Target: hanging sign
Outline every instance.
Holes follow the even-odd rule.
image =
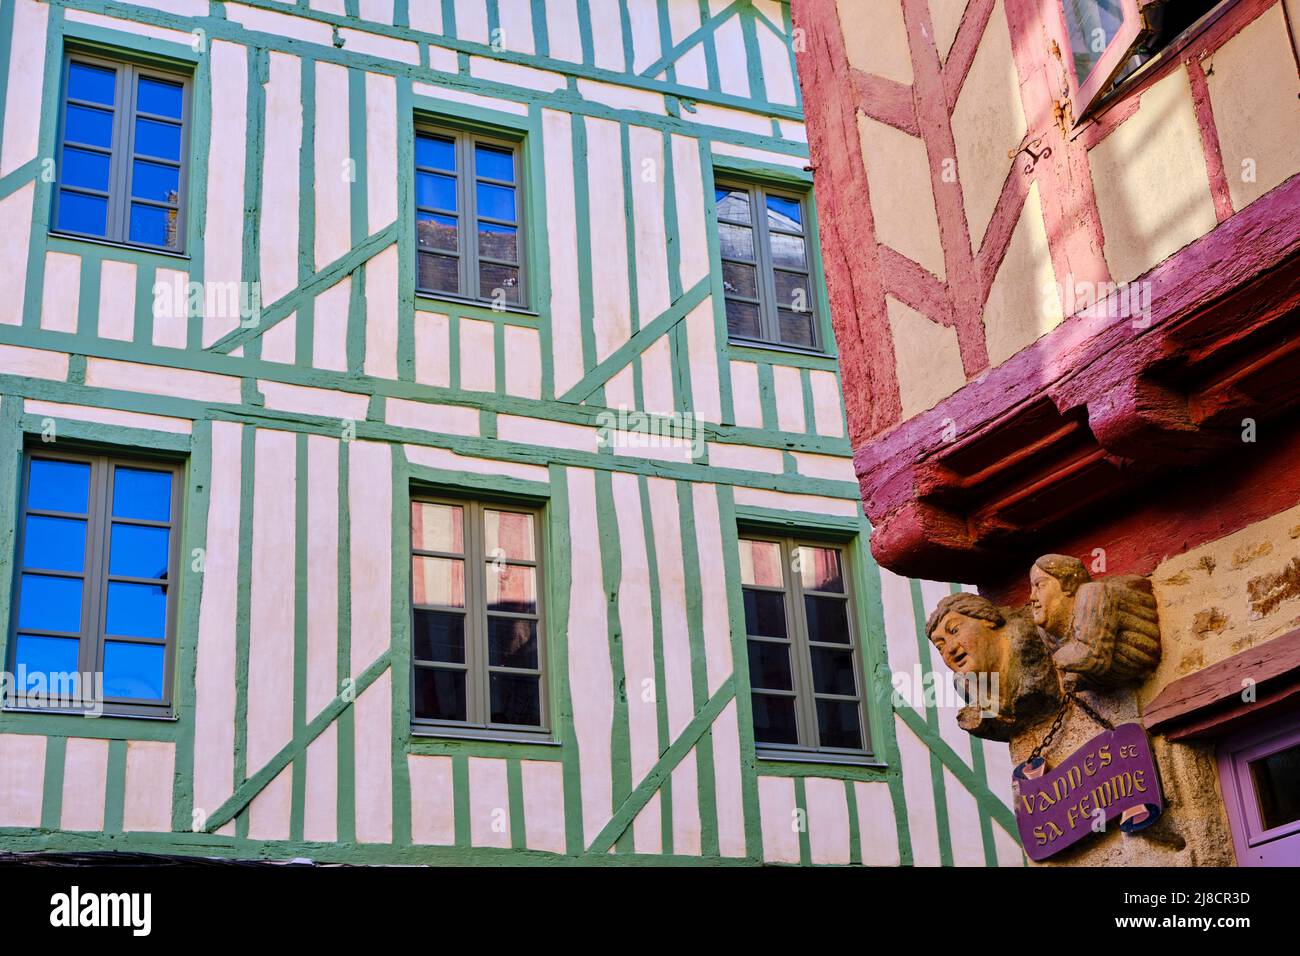
[[[1041,861],[1096,833],[1102,833],[1118,818],[1120,831],[1134,833],[1153,824],[1163,810],[1163,801],[1156,766],[1145,729],[1138,723],[1127,723],[1099,734],[1049,772],[1041,756],[1016,767],[1013,773],[1014,809],[1022,844],[1030,860]]]

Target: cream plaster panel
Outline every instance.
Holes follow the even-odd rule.
[[[996,366],[1060,324],[1064,318],[1049,246],[1038,187],[1036,182],[1031,188],[1001,266],[991,288],[984,310],[984,324],[990,364]]]
[[[963,386],[966,380],[961,359],[956,331],[933,322],[922,314],[891,298],[887,298],[887,309],[895,355],[903,418],[907,419],[930,408]]]
[[[918,263],[940,278],[945,276],[945,266],[925,144],[917,138],[859,113],[858,127],[867,176],[877,239]]]
[[[1240,210],[1300,170],[1300,81],[1281,5],[1273,5],[1205,61],[1207,81],[1234,210]]]
[[[912,84],[913,73],[906,29],[900,0],[874,0],[870,3],[862,3],[857,0],[840,0],[839,13],[849,63],[851,67],[905,84]]]
[[[936,43],[940,57],[946,60],[957,34],[968,0],[929,0],[932,23]]]
[[[1105,254],[1115,282],[1131,281],[1213,228],[1217,222],[1186,70],[1180,69],[1142,92],[1140,110],[1089,152],[1094,189],[1105,237]]]
[[[1007,154],[1023,141],[1027,128],[1004,6],[1000,0],[994,8],[952,116],[952,130],[972,249],[979,249],[1013,162]]]

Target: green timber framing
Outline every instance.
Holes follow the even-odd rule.
[[[456,36],[456,15],[468,0],[438,0],[444,33],[424,33],[409,26],[412,0],[392,0],[390,22],[359,19],[374,3],[342,0],[343,13],[323,12],[307,2],[156,0],[145,6],[101,0],[0,0],[0,129],[7,129],[17,6],[47,8],[37,155],[0,175],[0,207],[31,197],[20,313],[0,327],[0,618],[8,621],[22,450],[49,425],[27,402],[125,412],[111,422],[58,417],[58,437],[97,446],[186,453],[183,554],[199,556],[207,546],[216,429],[238,430],[239,458],[235,700],[234,773],[228,798],[218,807],[195,807],[195,689],[203,580],[196,561],[179,581],[177,719],[165,722],[0,712],[0,734],[45,737],[38,826],[0,826],[0,845],[12,850],[127,850],[364,863],[756,863],[768,861],[760,800],[762,781],[792,782],[795,809],[807,820],[811,781],[844,787],[849,863],[870,862],[857,803],[861,783],[888,792],[890,861],[954,863],[954,843],[971,842],[988,865],[1020,859],[998,848],[1016,829],[999,780],[976,742],[966,757],[944,737],[938,707],[913,708],[893,697],[881,573],[870,557],[855,481],[806,473],[803,461],[850,458],[841,406],[830,430],[815,408],[814,373],[839,381],[835,355],[727,345],[720,270],[713,264],[694,282],[683,281],[673,145],[684,138],[698,143],[701,197],[712,196],[714,172],[809,189],[800,103],[769,102],[758,34],[792,37],[788,6],[776,0],[658,2],[659,57],[634,70],[632,0],[617,0],[625,70],[599,66],[590,0],[575,0],[582,61],[550,56],[545,3],[531,0],[533,54]],[[391,456],[391,594],[409,595],[409,501],[412,485],[545,503],[552,745],[412,736],[409,715],[410,619],[405,597],[392,599],[389,647],[359,668],[352,659],[351,452],[357,442],[383,445]],[[868,767],[756,759],[751,721],[737,539],[743,525],[843,541],[852,565],[874,760]],[[186,258],[50,235],[51,182],[41,158],[55,156],[60,72],[64,43],[193,65],[194,89]],[[299,58],[301,108],[297,289],[266,305],[256,328],[237,328],[204,346],[203,316],[189,315],[185,349],[153,345],[155,270],[182,269],[202,283],[212,110],[211,44],[219,40],[246,48],[248,69],[242,267],[245,282],[259,281],[269,54]],[[414,116],[523,135],[532,313],[436,300],[415,295],[412,165]],[[294,436],[294,579],[292,736],[269,760],[249,763],[248,716],[254,490],[258,436],[271,431]],[[597,339],[588,155],[589,120],[616,123],[624,158],[632,128],[662,135],[668,307],[643,323],[638,306],[636,214],[630,161],[622,164],[631,329],[625,341],[603,353]],[[618,596],[626,543],[613,487],[617,475],[635,477],[649,580],[656,686],[666,686],[665,613],[659,577],[665,560],[700,570],[683,578],[693,716],[674,736],[664,695],[656,696],[657,761],[637,780],[633,773]],[[365,148],[358,151],[350,196],[351,249],[319,268],[315,254],[314,127],[317,62],[347,68],[350,142],[366,144],[368,73],[396,78],[398,219],[370,229]],[[636,409],[646,408],[647,350],[665,338],[671,353],[674,409],[695,411],[692,367],[716,364],[717,420],[703,422],[706,453],[687,462],[614,453],[610,447],[547,447],[498,437],[501,422],[523,418],[595,430],[613,377],[630,368]],[[575,592],[570,513],[573,475],[592,473],[610,666],[609,815],[595,833],[584,828],[583,772],[570,683],[570,600]],[[340,693],[315,713],[307,709],[308,442],[344,436],[337,444],[337,648]],[[581,374],[557,387],[543,123],[546,110],[571,117]],[[356,838],[355,701],[383,678],[391,682],[391,838],[380,843]],[[175,745],[170,833],[125,828],[129,742],[163,741]],[[697,488],[716,492],[732,671],[711,683],[705,646],[705,543],[697,539]],[[70,738],[108,741],[102,832],[60,830],[65,749]],[[396,376],[367,375],[367,263],[395,243],[398,254]],[[202,373],[238,383],[238,402],[88,385],[88,370],[112,361]],[[456,812],[449,845],[415,842],[412,832],[411,756],[449,757]],[[722,853],[713,751],[714,721],[735,700],[744,853]],[[304,837],[307,748],[327,730],[337,734],[337,839],[317,842]],[[530,849],[522,764],[559,763],[563,782],[563,852]],[[477,846],[469,814],[471,760],[503,760],[509,797],[509,846]],[[313,308],[319,294],[349,278],[345,370],[312,367]],[[99,336],[100,269],[109,260],[135,265],[135,316],[130,341]],[[48,253],[80,258],[76,331],[62,333],[41,326]],[[267,407],[263,384],[306,387],[357,398],[366,415],[352,419]],[[459,331],[462,321],[492,324],[494,388],[462,388]],[[417,402],[477,412],[477,433],[449,433],[390,424],[389,403]],[[447,316],[450,359],[446,385],[422,382],[417,370],[416,315]],[[250,804],[287,769],[292,778],[288,839],[250,837]],[[673,774],[689,754],[698,772],[699,847],[674,847]],[[506,333],[512,327],[538,332],[540,395],[508,394]],[[330,45],[248,28],[230,18],[228,6],[285,15],[329,30]],[[724,91],[719,32],[739,24],[750,96]],[[558,87],[544,90],[477,77],[471,65],[489,60],[557,75]],[[680,555],[659,555],[653,489],[666,487],[676,502]],[[659,802],[662,853],[636,852],[632,825],[651,800]],[[692,353],[685,319],[709,301],[717,355]],[[296,324],[293,363],[263,359],[263,335],[291,317]],[[408,45],[413,62],[349,50],[342,30]],[[412,450],[429,449],[502,464],[490,473],[422,464]],[[710,453],[754,449],[781,463],[767,471],[710,464]],[[754,365],[759,409],[738,415],[732,365]],[[583,82],[630,90],[629,103],[663,102],[662,111],[606,104],[584,94]],[[920,661],[930,662],[920,585],[912,581],[909,620]],[[918,815],[903,760],[925,761],[931,813]],[[954,785],[969,795],[978,833],[955,826],[947,810]],[[679,62],[702,50],[707,86],[687,86],[675,76]],[[695,6],[699,27],[674,37],[668,6]],[[813,261],[822,342],[833,343],[819,263]],[[803,826],[791,862],[816,863],[815,837]],[[10,355],[40,355],[48,374],[10,371]],[[489,35],[500,26],[504,0],[469,0],[484,8]],[[710,264],[719,259],[712,203],[703,203]],[[914,852],[916,826],[931,828],[939,857]],[[839,502],[830,512],[755,501]],[[790,402],[803,406],[798,426],[781,428]],[[738,119],[731,126],[704,122],[701,109]],[[416,92],[417,83],[449,90],[456,100]],[[148,426],[160,419],[193,423],[180,431]],[[816,213],[809,196],[811,247],[817,249]],[[200,30],[201,43],[161,38]],[[909,754],[900,727],[924,745]],[[453,56],[456,72],[431,67]],[[170,12],[204,6],[206,15]]]

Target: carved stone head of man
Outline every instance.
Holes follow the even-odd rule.
[[[999,607],[977,594],[961,593],[943,597],[927,620],[926,633],[954,673],[954,682],[969,704],[958,713],[958,725],[972,735],[1005,742],[1027,722],[1049,711],[1059,699],[1059,688],[1047,649],[1025,610]]]
[[[1069,633],[1078,588],[1092,579],[1081,561],[1074,557],[1050,553],[1039,558],[1030,569],[1030,596],[1029,607],[1035,624],[1041,627],[1058,641],[1066,639]]]

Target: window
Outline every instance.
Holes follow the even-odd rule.
[[[24,691],[39,674],[53,687],[59,675],[102,673],[105,712],[167,715],[172,691],[172,661],[176,612],[175,573],[178,551],[180,465],[92,455],[60,454],[56,456],[32,450],[26,457],[11,640],[13,672],[25,667]]]
[[[108,61],[72,53],[65,59],[64,96],[53,224],[57,232],[179,252],[183,245],[184,208],[181,198],[185,193],[188,132],[188,80],[183,76],[123,62]]]
[[[739,541],[755,739],[761,752],[803,751],[832,756],[863,756],[868,749],[853,611],[842,549],[825,544],[747,537]]]
[[[1061,0],[1081,109],[1077,110],[1081,118],[1106,99],[1142,67],[1190,33],[1216,8],[1225,9],[1230,0],[1070,0]]]
[[[415,173],[417,220],[418,291],[522,307],[526,305],[518,145],[464,133],[416,130]]]
[[[538,538],[539,515],[534,511],[461,501],[413,500],[411,507],[412,561],[412,713],[414,725],[480,736],[535,734],[546,731],[545,659]]]
[[[1300,866],[1300,727],[1294,714],[1284,714],[1277,718],[1258,723],[1220,742],[1218,749],[1220,781],[1236,850],[1238,864],[1244,866]]]
[[[727,323],[731,339],[811,349],[818,347],[816,312],[813,298],[809,254],[805,230],[805,204],[800,196],[771,191],[757,186],[719,185],[715,192]]]

